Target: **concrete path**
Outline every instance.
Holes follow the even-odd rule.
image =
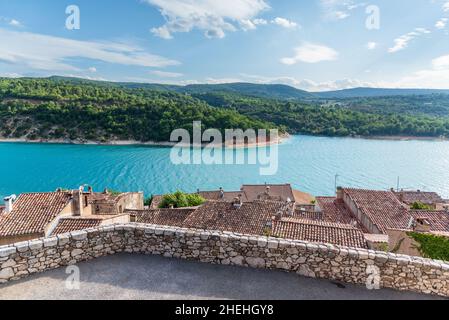
[[[391,290],[369,291],[359,286],[343,285],[324,280],[318,280],[301,277],[295,274],[275,271],[219,266],[152,256],[119,254],[79,264],[81,281],[79,290],[70,290],[66,289],[67,274],[65,268],[49,271],[45,273],[35,275],[23,280],[0,286],[0,299],[148,299],[245,299],[249,300],[266,299],[271,300],[284,299],[288,300],[335,299],[435,299],[435,297],[395,291]]]

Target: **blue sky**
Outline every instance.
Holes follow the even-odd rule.
[[[312,91],[340,89],[359,86],[429,88],[449,88],[449,0],[415,0],[407,1],[375,0],[368,2],[356,0],[157,0],[57,0],[0,0],[0,77],[63,75],[114,81],[151,82],[183,84],[198,83],[216,83],[242,81],[258,83],[281,83]],[[80,30],[66,29],[66,7],[76,5],[80,11]],[[373,22],[367,28],[367,20]]]

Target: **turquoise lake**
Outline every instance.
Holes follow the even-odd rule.
[[[400,176],[400,187],[437,191],[444,197],[449,198],[449,141],[401,141],[295,136],[279,146],[279,169],[275,176],[260,176],[258,165],[173,165],[169,159],[171,148],[139,146],[108,146],[8,143],[0,143],[0,199],[7,195],[28,192],[54,191],[57,187],[74,188],[83,184],[90,184],[97,190],[102,190],[106,187],[121,191],[144,191],[146,195],[158,194],[180,190],[191,192],[222,187],[229,190],[238,190],[241,184],[278,183],[290,183],[297,188],[315,195],[330,195],[334,193],[335,177],[338,173],[338,185],[365,188],[386,189],[397,186],[397,180]],[[248,152],[243,149],[236,152]]]

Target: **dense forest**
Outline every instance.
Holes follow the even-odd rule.
[[[60,139],[84,141],[88,140],[104,142],[113,140],[168,141],[172,130],[179,128],[191,129],[193,121],[202,121],[205,128],[243,128],[276,128],[292,133],[332,136],[408,136],[449,137],[449,96],[442,94],[415,96],[372,97],[328,100],[324,99],[312,99],[308,96],[303,100],[278,98],[283,94],[294,94],[282,86],[270,86],[267,93],[263,94],[263,88],[239,84],[234,86],[183,88],[178,86],[123,84],[57,78],[45,79],[0,79],[0,138],[26,138],[32,140]],[[270,93],[281,89],[279,94]]]
[[[204,127],[222,129],[230,128],[255,129],[263,128],[268,129],[277,127],[273,124],[250,118],[232,110],[214,108],[199,100],[192,97],[175,93],[140,89],[124,89],[113,86],[109,87],[57,82],[50,80],[38,80],[26,79],[14,80],[0,79],[0,136],[8,138],[48,139],[88,140],[105,142],[112,140],[168,141],[173,130],[180,128],[191,130],[193,121],[202,121]]]
[[[432,106],[426,105],[432,96],[415,100],[411,97],[394,97],[358,99],[354,101],[345,99],[341,101],[297,102],[281,100],[272,100],[250,97],[245,97],[227,93],[210,93],[206,94],[196,94],[195,97],[204,101],[213,106],[235,110],[244,115],[254,118],[275,123],[281,126],[285,126],[290,133],[296,133],[331,136],[386,136],[449,137],[449,96],[438,96]]]

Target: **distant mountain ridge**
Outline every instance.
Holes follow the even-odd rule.
[[[185,85],[187,86],[152,83],[113,82],[89,80],[80,78],[75,78],[55,76],[48,78],[57,81],[67,81],[77,83],[94,83],[97,85],[112,86],[133,89],[148,89],[162,91],[173,91],[178,93],[197,94],[226,93],[233,93],[247,96],[285,100],[302,100],[360,98],[391,96],[405,96],[422,95],[445,94],[449,95],[449,90],[441,89],[399,89],[373,88],[363,87],[323,92],[310,92],[298,89],[291,86],[279,84],[261,84],[245,83],[203,84]]]
[[[394,96],[402,96],[421,95],[444,94],[449,94],[449,90],[439,89],[397,89],[375,88],[371,88],[359,87],[361,88],[346,89],[334,91],[323,92],[315,93],[315,95],[324,98],[354,98],[371,97]]]

